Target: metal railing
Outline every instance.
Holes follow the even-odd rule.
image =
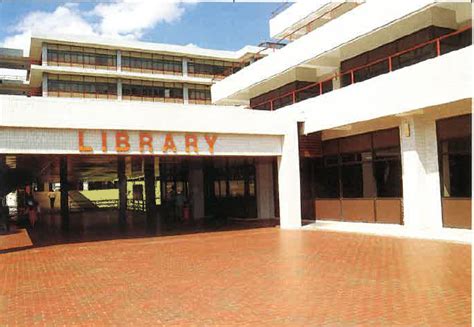
[[[284,107],[306,99],[319,96],[324,93],[324,84],[340,79],[348,84],[341,84],[341,88],[365,80],[405,67],[424,61],[433,57],[416,60],[405,65],[400,62],[400,57],[406,54],[431,45],[435,46],[436,51],[434,57],[438,57],[453,50],[457,50],[470,45],[453,46],[449,44],[443,45],[441,42],[455,36],[472,29],[472,25],[453,32],[449,33],[437,38],[419,44],[406,50],[400,51],[383,58],[370,62],[370,63],[335,74],[330,78],[317,82],[313,83],[278,96],[271,99],[260,102],[251,106],[254,109],[258,109],[275,110],[284,106],[275,107],[275,102],[286,98]],[[365,70],[369,73],[368,69],[381,64],[387,65],[382,72],[366,78],[362,78],[356,74]],[[445,45],[447,49],[442,49]]]
[[[85,201],[75,200],[70,199],[69,202],[69,209],[72,211],[78,211],[99,210],[103,210],[114,209],[118,208],[118,203],[120,202],[116,199],[94,200],[90,200]]]

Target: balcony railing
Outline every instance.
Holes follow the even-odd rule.
[[[275,110],[282,107],[293,104],[306,99],[315,97],[333,90],[333,81],[340,80],[341,84],[341,88],[359,82],[415,64],[468,46],[472,44],[471,38],[472,26],[469,26],[456,31],[417,45],[408,49],[404,50],[355,68],[336,74],[328,79],[310,84],[303,87],[262,102],[252,105],[252,109],[267,110]],[[331,87],[327,86],[331,83]]]

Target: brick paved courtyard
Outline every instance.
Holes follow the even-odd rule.
[[[471,246],[461,244],[314,231],[282,231],[277,228],[254,229],[156,237],[141,237],[88,242],[87,238],[68,243],[58,242],[32,244],[28,233],[23,229],[9,235],[0,235],[0,325],[84,325],[225,325],[236,324],[259,325],[325,325],[336,326],[401,324],[406,325],[471,325]]]

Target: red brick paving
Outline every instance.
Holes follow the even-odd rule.
[[[471,324],[471,246],[461,244],[315,231],[283,231],[276,228],[257,229],[172,236],[132,238],[101,241],[33,246],[25,229],[11,235],[0,235],[0,325],[24,326],[43,325],[139,325],[326,325],[331,326],[380,325],[431,325],[446,326]]]

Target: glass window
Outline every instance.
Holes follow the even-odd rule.
[[[361,164],[353,164],[349,165],[341,166],[341,168],[342,198],[361,198],[364,196],[363,191],[363,173]]]

